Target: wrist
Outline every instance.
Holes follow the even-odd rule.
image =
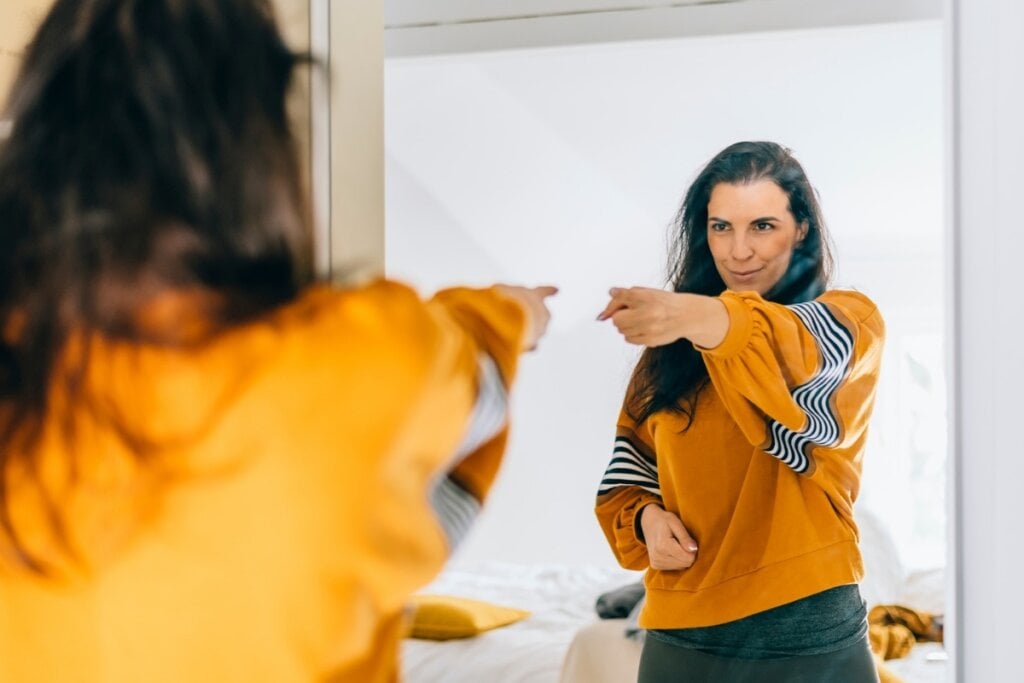
[[[728,331],[730,322],[728,311],[719,297],[688,293],[679,293],[679,303],[677,311],[680,321],[679,330],[682,338],[686,338],[697,346],[706,349],[715,348],[723,341]]]
[[[694,331],[694,327],[693,322],[694,312],[693,308],[694,298],[698,296],[690,293],[675,293],[675,304],[673,312],[673,319],[675,323],[673,330],[678,339],[690,339]]]
[[[642,525],[643,515],[646,510],[651,507],[657,507],[661,509],[659,505],[656,502],[652,501],[642,505],[634,514],[634,535],[641,544],[646,544],[645,539],[645,534]]]

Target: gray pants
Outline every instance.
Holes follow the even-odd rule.
[[[687,648],[674,646],[648,636],[644,642],[637,683],[878,683],[879,679],[866,637],[841,650],[825,654],[754,660],[722,657]]]

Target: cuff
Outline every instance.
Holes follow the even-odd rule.
[[[718,299],[725,305],[729,321],[729,327],[723,341],[714,348],[706,348],[694,345],[697,350],[703,354],[719,358],[726,358],[736,355],[746,347],[754,330],[753,313],[744,298],[759,296],[754,293],[746,293],[740,294],[726,290]]]

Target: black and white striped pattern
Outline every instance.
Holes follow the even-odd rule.
[[[507,391],[499,370],[491,357],[482,353],[479,362],[477,399],[464,436],[449,466],[449,471],[454,468],[464,459],[499,434],[504,427],[507,419]],[[430,502],[443,527],[450,548],[454,549],[465,536],[481,508],[480,502],[468,491],[451,479],[446,471],[441,474],[430,492]]]
[[[789,307],[800,319],[814,338],[822,360],[820,370],[811,380],[791,391],[793,399],[808,417],[806,426],[799,432],[794,432],[772,419],[769,423],[769,446],[764,450],[798,473],[805,473],[810,466],[806,450],[809,445],[834,446],[840,438],[840,425],[830,406],[834,395],[847,374],[853,354],[853,339],[851,333],[839,323],[824,304],[817,302],[807,302]]]
[[[468,491],[449,478],[446,474],[432,490],[430,497],[431,503],[440,521],[450,548],[454,550],[465,537],[481,509],[481,503]]]
[[[599,487],[598,496],[603,495],[618,487],[629,486],[637,486],[657,496],[661,494],[656,461],[643,454],[642,450],[627,438],[621,435],[616,438],[613,451],[613,456],[607,468]]]
[[[481,354],[479,361],[477,400],[472,413],[467,431],[455,454],[452,467],[497,435],[505,425],[507,418],[508,400],[507,391],[497,366],[489,355]]]

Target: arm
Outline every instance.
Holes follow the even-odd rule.
[[[620,413],[612,455],[598,488],[595,512],[602,530],[617,561],[626,569],[642,570],[649,566],[647,550],[642,541],[642,530],[639,525],[641,512],[646,505],[662,503],[661,493],[653,444],[645,425],[636,425],[623,407]]]
[[[640,570],[649,567],[660,570],[673,570],[689,568],[696,559],[697,546],[677,515],[664,510],[657,475],[657,465],[648,441],[634,431],[629,417],[623,410],[612,457],[599,488],[596,509],[598,520],[616,558],[624,568]]]
[[[478,348],[478,364],[476,401],[463,438],[452,461],[433,484],[430,495],[433,506],[443,525],[450,548],[456,547],[468,531],[496,477],[507,439],[507,393],[521,351],[534,349],[546,330],[549,316],[544,300],[558,291],[552,287],[528,288],[502,285],[484,291],[462,288],[442,290],[427,305],[439,307],[476,341]],[[509,325],[506,311],[510,302],[520,308],[522,325],[519,342],[514,348],[507,345]]]
[[[730,329],[724,340],[713,349],[702,349],[709,375],[724,404],[751,443],[777,458],[799,474],[813,474],[816,470],[815,454],[825,457],[853,458],[859,453],[872,408],[884,336],[884,324],[874,304],[858,293],[836,291],[827,293],[815,301],[789,306],[766,302],[754,293],[727,293],[721,296],[730,316]]]
[[[378,434],[384,446],[376,453],[360,454],[375,458],[373,481],[361,494],[373,500],[373,514],[367,516],[363,540],[368,561],[364,564],[361,579],[377,598],[383,612],[398,608],[408,595],[434,577],[472,523],[498,472],[507,432],[507,392],[514,379],[521,351],[535,343],[546,322],[513,297],[495,290],[456,289],[443,291],[425,303],[406,288],[387,283],[371,288],[369,295],[351,306],[373,351],[373,359],[362,361],[374,393],[366,393],[357,409]]]
[[[612,289],[612,299],[598,319],[611,319],[628,341],[655,347],[686,337],[703,353],[710,378],[725,404],[750,441],[800,473],[812,473],[815,465],[807,452],[813,447],[844,448],[863,438],[873,398],[884,336],[884,324],[874,304],[856,292],[830,291],[816,301],[790,306],[767,302],[755,293],[724,292],[719,298],[642,288]]]
[[[722,342],[729,328],[729,316],[720,298],[687,293],[678,293],[655,289],[636,287],[626,289],[614,288],[610,290],[611,299],[606,307],[598,316],[598,320],[611,320],[628,342],[653,347],[665,345],[682,338],[688,339],[700,347],[713,348]]]

